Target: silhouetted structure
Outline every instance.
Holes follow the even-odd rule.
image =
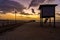
[[[33,10],[32,8],[32,13],[36,14],[35,13],[34,8]]]
[[[43,25],[43,18],[46,18],[44,23],[46,23],[49,18],[54,17],[54,28],[55,26],[55,6],[57,6],[57,4],[42,4],[44,5],[40,5],[39,10],[41,10],[41,14],[40,15],[41,19],[40,22],[41,20],[41,25]],[[51,22],[51,19],[50,20]]]

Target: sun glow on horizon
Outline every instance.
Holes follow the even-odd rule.
[[[16,16],[16,20],[39,20],[39,15],[34,14],[32,15],[25,15],[17,13],[18,14],[9,13],[5,13],[7,14],[0,14],[0,19],[9,20],[15,20],[15,16]]]
[[[37,21],[38,20],[39,22],[40,18],[40,14],[38,14],[26,15],[18,13],[14,14],[15,13],[7,13],[5,14],[0,14],[0,19],[7,20],[15,20],[15,16],[16,16],[16,20],[36,20]],[[56,14],[56,20],[60,20],[60,16]]]

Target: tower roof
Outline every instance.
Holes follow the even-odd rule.
[[[44,7],[54,7],[58,5],[56,4],[43,4],[39,6],[39,10],[40,9]]]

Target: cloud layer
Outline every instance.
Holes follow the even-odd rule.
[[[9,11],[13,11],[14,9],[14,8],[18,11],[22,11],[25,7],[21,4],[15,1],[5,0],[0,0],[0,10],[7,12]]]
[[[32,0],[30,5],[29,6],[29,7],[34,6],[38,6],[40,3],[44,3],[45,1],[48,2],[52,2],[56,0]]]

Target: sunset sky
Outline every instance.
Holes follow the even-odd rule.
[[[28,7],[32,0],[13,0],[22,4],[22,5],[24,5],[25,7]],[[56,7],[56,11],[60,11],[60,0],[56,0],[50,3],[58,4],[58,6]],[[35,7],[35,9],[37,9],[37,7]],[[48,2],[46,2],[47,4]],[[34,8],[34,7],[33,7]]]
[[[22,18],[23,20],[40,20],[40,18],[39,18],[40,16],[39,15],[35,15],[38,14],[40,11],[38,9],[39,8],[39,5],[31,5],[32,0],[10,0],[9,1],[7,0],[5,1],[5,0],[2,1],[6,2],[6,4],[3,4],[8,6],[8,8],[5,6],[4,7],[6,7],[9,10],[9,5],[11,5],[12,9],[13,7],[16,7],[18,10],[22,11],[23,10],[25,13],[28,13],[28,14],[33,14],[33,15],[23,15],[18,13],[16,14],[16,18],[17,20],[21,20]],[[0,14],[0,19],[8,19],[8,20],[12,20],[12,19],[15,20],[15,14],[12,14],[12,13],[7,13],[7,14]],[[60,13],[60,0],[54,0],[52,1],[52,0],[49,2],[50,4],[52,3],[52,4],[58,4],[58,6],[56,7],[56,12]],[[41,3],[39,2],[37,4],[39,3],[41,4],[48,4],[47,0],[43,0]],[[35,12],[35,14],[32,13],[32,11],[31,8],[33,8]],[[57,15],[58,18],[56,18],[60,20],[59,18],[60,18],[60,16]],[[18,3],[15,5],[16,2]],[[0,0],[0,3],[2,0]],[[0,4],[0,6],[2,5]],[[28,8],[30,6],[30,8]],[[41,0],[38,0],[41,1]],[[24,9],[25,6],[25,9]],[[43,2],[43,1],[45,1]],[[19,4],[21,4],[19,5]],[[14,6],[12,7],[12,6]],[[7,1],[7,2],[6,2]],[[10,4],[9,3],[10,3]],[[31,5],[31,6],[30,6]],[[19,8],[20,8],[20,9]]]
[[[60,0],[54,0],[52,1],[52,0],[36,0],[32,2],[32,0],[7,0],[5,1],[5,0],[0,0],[0,3],[1,3],[1,1],[4,1],[3,3],[6,2],[6,4],[5,5],[11,5],[11,6],[17,7],[19,9],[19,7],[20,7],[20,10],[22,8],[23,9],[23,6],[24,6],[26,9],[24,9],[26,13],[27,12],[26,10],[28,10],[29,12],[31,12],[31,9],[30,8],[32,8],[35,9],[36,13],[38,11],[39,6],[38,3],[43,4],[43,3],[46,4],[47,3],[48,4],[48,1],[49,3],[58,4],[58,6],[56,7],[56,12],[60,11]],[[33,4],[31,4],[31,2],[36,4],[33,5]],[[29,9],[28,8],[30,5],[32,5]],[[15,6],[15,4],[17,5]],[[20,4],[20,6],[18,6]],[[36,5],[35,7],[34,5]],[[9,2],[11,2],[9,3]],[[24,5],[22,6],[22,5]],[[17,4],[16,3],[17,3]],[[18,4],[19,3],[19,4]],[[21,7],[20,7],[21,6]]]

